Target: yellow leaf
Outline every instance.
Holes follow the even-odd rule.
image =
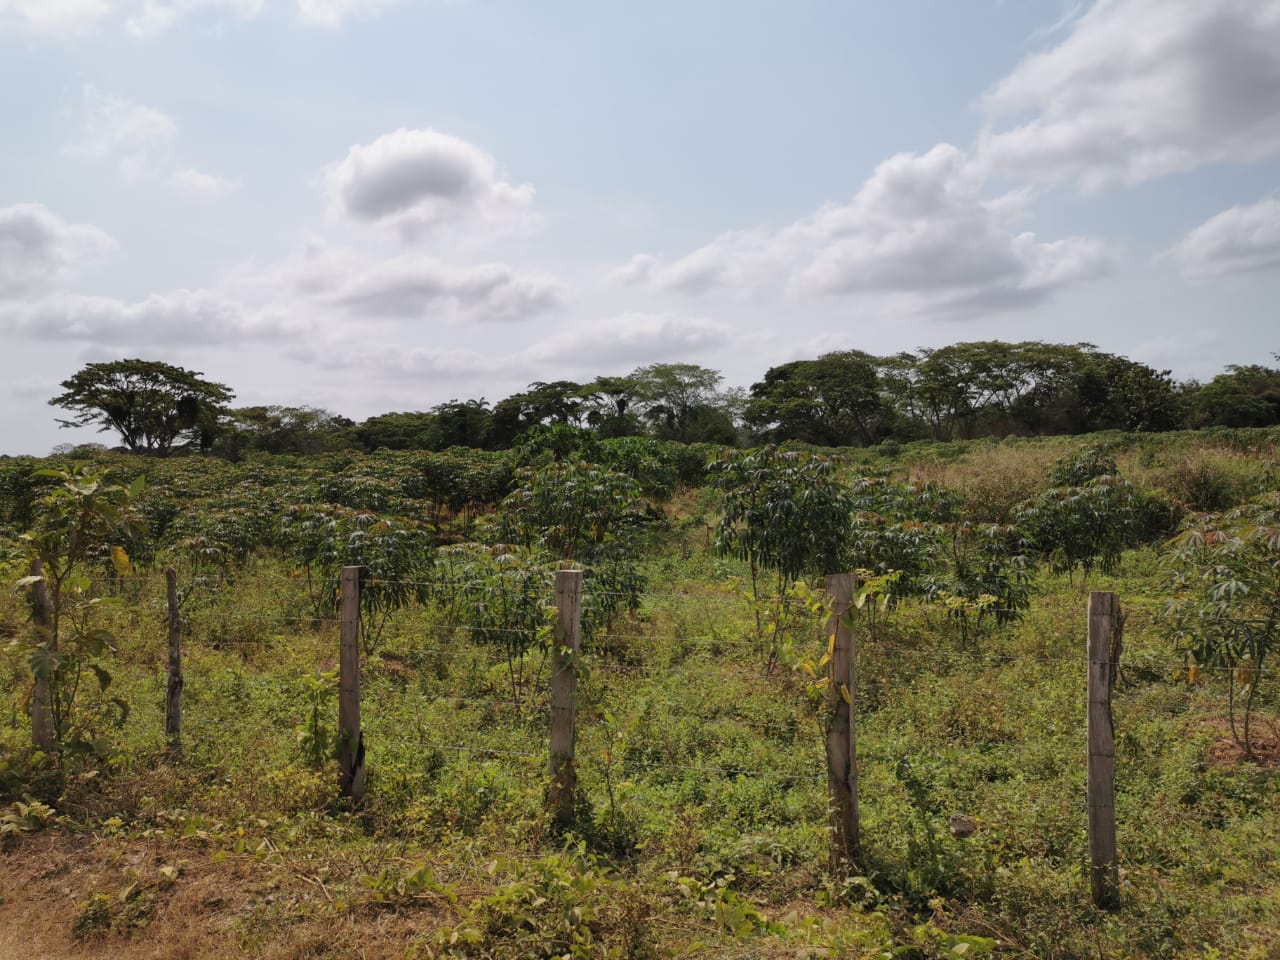
[[[112,546],[110,549],[110,555],[111,561],[116,572],[122,576],[129,574],[132,570],[131,563],[129,556],[123,547],[119,546]]]
[[[1194,684],[1199,682],[1201,673],[1201,669],[1198,665],[1194,665],[1189,668],[1187,674],[1187,682],[1190,684]]]
[[[851,695],[847,685],[842,683],[840,687],[841,696],[847,704],[852,705]]]
[[[816,673],[813,666],[810,663],[806,662],[803,664],[803,668],[808,675],[812,678],[816,678]]]
[[[833,656],[834,654],[836,638],[836,634],[833,632],[829,637],[828,641],[827,654],[828,658]]]
[[[832,658],[831,654],[827,652],[821,659],[819,663],[819,667],[824,667]]]

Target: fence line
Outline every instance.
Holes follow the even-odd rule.
[[[375,664],[361,664],[361,593],[373,585],[438,586],[440,581],[360,581],[360,568],[347,566],[340,580],[339,617],[280,616],[261,629],[294,623],[312,626],[339,625],[337,740],[342,792],[356,805],[364,799],[366,754],[371,750],[376,762],[386,748],[443,750],[468,755],[547,761],[549,814],[560,827],[573,825],[581,768],[608,776],[611,770],[656,771],[787,784],[826,782],[830,796],[831,864],[837,870],[857,869],[861,853],[856,738],[858,683],[853,642],[859,618],[849,615],[852,575],[828,577],[828,591],[836,600],[825,632],[833,637],[828,663],[825,703],[815,715],[800,714],[775,723],[729,713],[684,711],[677,716],[702,723],[782,733],[797,740],[812,719],[826,735],[826,773],[814,769],[822,750],[814,737],[812,758],[799,749],[787,755],[801,770],[758,769],[725,762],[721,749],[736,745],[731,735],[711,736],[689,749],[689,763],[671,762],[631,755],[615,761],[594,751],[578,758],[578,728],[592,732],[591,742],[612,741],[611,725],[581,707],[598,708],[615,678],[670,680],[683,664],[702,664],[685,656],[664,667],[618,663],[580,648],[583,571],[547,571],[545,579],[556,583],[557,616],[550,641],[542,631],[447,622],[413,625],[417,636],[509,637],[532,641],[518,657],[473,646],[416,645],[408,655],[415,664],[464,663],[475,669],[511,668],[526,655],[541,657],[536,672],[518,679],[542,685],[526,698],[418,693],[413,714],[362,715],[361,679]],[[1121,619],[1115,594],[1091,593],[1087,655],[1082,658],[1036,653],[926,650],[870,645],[865,653],[883,652],[915,665],[962,663],[969,666],[1036,665],[1085,671],[1087,678],[1087,827],[1094,903],[1111,910],[1119,906],[1114,787],[1113,690],[1123,676],[1118,639]],[[166,684],[165,744],[176,760],[182,752],[182,707],[195,719],[195,742],[204,742],[199,728],[246,729],[258,720],[211,715],[231,691],[209,688],[224,681],[217,673],[205,676],[184,695],[180,643],[186,623],[179,614],[176,575],[166,570],[169,672]],[[465,706],[527,719],[547,716],[547,751],[435,740],[426,730],[441,719],[431,708],[460,710]],[[758,649],[751,638],[713,634],[600,632],[590,639],[597,644],[689,645],[717,656]],[[1168,674],[1194,692],[1196,683],[1238,677],[1237,667],[1193,664],[1140,655],[1130,669]],[[305,692],[301,685],[227,671],[227,681],[250,694],[276,691]],[[772,671],[759,672],[759,663],[743,661],[726,671],[732,682],[779,679]],[[96,582],[155,584],[153,577],[95,577]],[[216,647],[261,647],[261,640],[214,641]],[[302,588],[304,580],[290,577],[278,582]],[[309,723],[312,715],[304,708],[296,726]],[[404,737],[404,728],[417,729],[417,737]],[[1253,676],[1280,676],[1275,668]],[[601,591],[610,596],[631,597],[620,591]],[[481,581],[445,582],[450,587]],[[332,580],[311,581],[326,589]]]

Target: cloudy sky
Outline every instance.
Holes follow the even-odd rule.
[[[777,363],[846,347],[883,353],[972,339],[1082,341],[1202,380],[1230,363],[1271,362],[1280,330],[1280,0],[897,0],[893,3],[738,0],[631,3],[500,0],[0,0],[0,390],[0,453],[38,452],[95,434],[58,430],[48,399],[83,363],[136,356],[179,364],[232,386],[240,403],[315,404],[355,418],[473,396],[496,401],[535,380],[588,379],[656,361],[691,361],[723,371],[728,385],[748,385]]]

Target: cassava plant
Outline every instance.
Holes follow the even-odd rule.
[[[936,525],[935,531],[939,546],[937,571],[923,579],[924,596],[943,611],[947,620],[956,627],[962,644],[971,647],[987,623],[1008,624],[1020,619],[1030,605],[1029,581],[1030,575],[1029,544],[1018,528],[1006,525],[960,522]]]
[[[372,652],[392,614],[408,604],[425,599],[433,557],[434,540],[430,528],[423,523],[330,504],[302,504],[288,508],[280,520],[281,540],[286,556],[305,572],[310,597],[317,617],[335,615],[341,600],[337,586],[342,566],[360,566],[361,634],[367,654]]]
[[[83,465],[40,472],[56,483],[37,501],[32,529],[21,537],[33,573],[17,581],[17,588],[28,591],[32,601],[34,630],[26,642],[35,683],[32,699],[33,738],[40,749],[72,749],[102,752],[106,748],[94,738],[94,716],[80,716],[82,677],[91,674],[104,695],[113,680],[105,665],[106,654],[117,647],[114,635],[96,624],[95,614],[101,602],[91,571],[104,555],[109,556],[117,573],[128,573],[131,561],[119,542],[134,533],[138,525],[129,508],[131,500],[144,488],[140,477],[127,487],[110,482],[106,473]],[[129,706],[117,697],[104,702],[117,710],[122,723]]]
[[[1018,506],[1015,519],[1055,574],[1066,574],[1071,582],[1077,567],[1082,572],[1082,587],[1094,568],[1105,574],[1114,571],[1124,550],[1168,534],[1174,524],[1174,505],[1155,492],[1137,487],[1119,475],[1115,459],[1095,447],[1059,460],[1050,469],[1051,488]]]
[[[636,611],[646,583],[638,564],[649,519],[639,485],[633,478],[587,462],[552,462],[539,469],[525,468],[518,472],[519,486],[501,502],[493,530],[498,540],[544,553],[549,559],[581,566],[585,571],[582,632],[584,643],[609,626],[622,610]]]
[[[756,620],[757,641],[763,643],[770,671],[778,662],[780,637],[784,634],[788,587],[805,575],[830,573],[842,569],[853,506],[850,490],[837,478],[833,458],[768,446],[747,452],[731,451],[709,465],[713,484],[723,495],[722,513],[715,541],[717,552],[748,562],[751,584],[751,598]],[[772,572],[775,583],[770,603],[762,603],[761,587],[764,570]],[[765,641],[767,619],[769,638]]]
[[[1233,736],[1248,756],[1253,757],[1252,718],[1265,665],[1280,643],[1280,492],[1270,492],[1230,510],[1193,519],[1168,543],[1167,558],[1171,565],[1173,597],[1166,614],[1170,634],[1192,662],[1193,679],[1202,667],[1225,671],[1228,680],[1230,724]],[[1239,697],[1243,697],[1242,717],[1237,717]]]
[[[543,555],[513,545],[462,544],[439,548],[437,602],[446,623],[467,625],[472,642],[501,649],[505,653],[512,700],[519,704],[522,689],[529,685],[536,686],[548,652],[548,643],[555,621],[555,608],[550,605],[554,564]],[[530,654],[537,653],[533,676],[528,671]]]

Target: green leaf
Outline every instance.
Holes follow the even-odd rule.
[[[63,656],[56,652],[49,649],[47,645],[41,644],[34,648],[29,657],[30,668],[34,676],[45,681],[51,680],[64,660]]]

